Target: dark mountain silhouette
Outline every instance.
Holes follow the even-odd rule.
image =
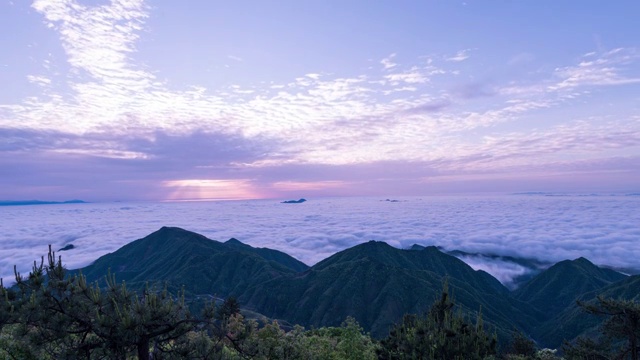
[[[309,266],[283,252],[266,248],[255,248],[241,242],[234,238],[232,238],[224,243],[226,245],[242,251],[253,253],[258,255],[266,260],[273,261],[285,266],[295,271],[299,272],[307,270]]]
[[[64,204],[81,204],[86,202],[82,200],[71,200],[58,202],[56,201],[52,201],[30,200],[18,200],[16,201],[0,201],[0,206],[11,206],[34,205],[41,205]]]
[[[101,279],[111,270],[119,281],[126,281],[129,287],[142,287],[146,283],[166,283],[171,290],[184,288],[187,294],[224,297],[235,296],[245,308],[268,317],[312,327],[339,325],[347,316],[351,316],[376,337],[386,336],[390,326],[399,321],[405,313],[419,313],[426,310],[440,294],[444,281],[448,282],[455,302],[465,311],[474,314],[481,310],[485,321],[497,332],[500,338],[506,339],[514,328],[529,334],[542,345],[557,347],[563,339],[572,339],[597,325],[597,319],[586,319],[575,303],[577,299],[590,300],[600,293],[637,299],[640,289],[640,276],[628,277],[612,270],[600,268],[583,258],[561,262],[544,271],[512,293],[489,273],[474,270],[460,259],[444,253],[435,246],[415,247],[410,250],[397,249],[383,242],[370,241],[339,252],[311,267],[282,252],[264,248],[254,248],[235,239],[222,243],[182,229],[164,227],[159,230],[100,258],[82,270],[90,282]]]
[[[595,300],[598,295],[607,298],[622,299],[640,301],[640,275],[626,277],[604,286],[579,295],[564,309],[547,321],[542,324],[539,329],[533,329],[532,333],[543,345],[551,347],[557,347],[561,345],[563,339],[571,340],[581,335],[595,335],[599,332],[598,329],[601,319],[595,316],[586,314],[577,304],[577,300],[584,302],[589,302]]]
[[[390,326],[406,313],[418,313],[427,309],[440,293],[444,280],[448,279],[455,300],[461,307],[472,312],[482,311],[488,322],[496,326],[506,335],[506,329],[524,326],[527,320],[533,321],[535,317],[516,300],[510,297],[507,289],[494,278],[483,271],[476,271],[460,260],[441,252],[434,247],[428,247],[421,251],[400,250],[382,242],[371,241],[340,252],[318,263],[305,272],[290,278],[280,278],[267,285],[272,290],[264,292],[259,299],[251,299],[250,303],[265,314],[309,326],[331,326],[339,324],[348,316],[352,316],[376,337],[386,336]],[[512,312],[517,312],[522,316],[514,317]]]
[[[306,202],[307,200],[303,198],[302,198],[298,200],[289,200],[283,201],[280,203],[287,204],[298,204]]]
[[[116,275],[117,281],[125,281],[133,286],[140,286],[146,282],[167,283],[170,288],[177,289],[184,285],[185,290],[193,294],[208,294],[221,296],[240,295],[252,288],[256,284],[297,272],[288,265],[299,262],[285,254],[280,258],[284,263],[272,260],[273,254],[269,253],[270,259],[263,258],[253,247],[245,247],[234,244],[229,245],[209,239],[201,235],[178,228],[164,227],[142,239],[131,242],[115,252],[101,257],[92,264],[82,269],[82,273],[86,275],[89,281],[94,281],[103,277],[109,270]]]
[[[501,255],[489,253],[467,252],[459,250],[447,250],[438,247],[438,249],[450,255],[452,255],[466,262],[473,261],[481,263],[493,263],[512,264],[521,267],[525,270],[522,274],[513,277],[509,283],[505,284],[511,291],[518,288],[529,281],[544,270],[553,264],[546,262],[531,258],[520,257]],[[415,244],[408,248],[410,250],[422,250],[426,246]]]
[[[607,285],[626,278],[626,276],[612,270],[598,267],[585,258],[579,258],[572,261],[568,260],[562,261],[552,266],[535,277],[525,285],[514,291],[514,297],[535,307],[548,316],[559,313],[574,302],[582,294],[600,289]]]
[[[598,320],[587,315],[577,306],[576,301],[587,294],[594,294],[602,292],[606,286],[625,280],[627,276],[609,269],[598,267],[585,258],[561,261],[538,275],[526,284],[513,292],[514,297],[541,311],[540,325],[529,327],[530,334],[545,346],[552,347],[559,347],[564,339],[570,340],[598,325]]]

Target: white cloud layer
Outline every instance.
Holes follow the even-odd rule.
[[[77,249],[60,253],[67,267],[74,268],[87,265],[98,257],[165,226],[178,226],[220,241],[234,237],[250,245],[281,250],[310,265],[348,247],[371,240],[381,240],[399,248],[407,248],[413,244],[432,245],[469,252],[523,257],[552,262],[584,256],[597,264],[639,269],[637,260],[640,256],[640,196],[499,196],[495,197],[446,197],[400,198],[401,202],[388,202],[378,198],[343,198],[311,199],[303,204],[282,204],[272,200],[188,203],[116,203],[3,207],[3,220],[0,224],[0,274],[6,279],[12,279],[13,265],[17,263],[19,271],[26,273],[33,261],[45,253],[49,243],[56,250],[72,242]],[[510,263],[479,263],[472,266],[483,268],[505,283],[526,271]]]

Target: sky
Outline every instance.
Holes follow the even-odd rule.
[[[538,191],[561,192],[640,192],[640,40],[639,1],[337,1],[283,1],[0,0],[0,200],[206,200],[340,196],[415,195]]]

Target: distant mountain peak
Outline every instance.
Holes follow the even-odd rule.
[[[397,249],[383,241],[370,240],[368,241],[355,246],[354,248],[360,247],[375,248],[382,248]]]
[[[74,199],[75,200],[59,201],[53,201],[31,200],[0,200],[0,206],[11,206],[32,205],[45,205],[68,204],[82,204],[87,203],[86,201]]]
[[[231,238],[224,243],[226,244],[245,245],[247,245],[235,238]]]
[[[582,294],[598,290],[614,282],[624,279],[625,275],[609,269],[599,267],[583,257],[572,260],[560,261],[536,276],[513,293],[516,298],[532,305],[549,316],[556,314],[575,303],[576,298]]]
[[[422,251],[428,249],[430,250],[428,251],[438,250],[439,252],[443,252],[447,253],[443,247],[435,245],[426,245],[414,244],[409,247],[404,249],[406,250],[417,251]],[[454,254],[449,254],[452,255]]]
[[[373,244],[386,244],[386,242],[382,241],[374,240],[370,240],[366,243]]]
[[[580,257],[573,260],[564,260],[557,263],[548,269],[558,268],[566,270],[569,269],[581,269],[585,270],[592,269],[596,270],[600,268],[591,262],[591,261],[583,257]]]
[[[177,227],[162,226],[159,230],[156,231],[156,233],[175,232],[189,232],[190,234],[190,231]]]
[[[146,238],[154,239],[160,237],[162,238],[175,237],[182,239],[188,238],[189,239],[205,239],[211,241],[213,241],[200,234],[178,227],[174,227],[162,226],[160,229],[150,234]]]
[[[580,257],[578,258],[573,260],[573,263],[580,264],[584,264],[596,266],[596,265],[591,262],[591,261],[584,257]]]
[[[298,199],[300,200],[289,200],[283,201],[280,203],[287,204],[298,204],[306,202],[307,200],[303,198]]]

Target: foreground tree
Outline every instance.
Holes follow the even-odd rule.
[[[566,359],[581,359],[594,360],[623,359],[640,360],[640,302],[605,298],[599,296],[595,303],[588,304],[580,302],[577,303],[588,313],[606,318],[600,328],[602,335],[598,340],[580,338],[573,344],[565,343],[564,348]]]
[[[172,359],[229,360],[252,359],[260,360],[291,359],[374,360],[376,345],[355,320],[348,318],[341,327],[322,328],[310,331],[298,326],[286,333],[275,321],[260,327],[255,320],[245,320],[240,313],[239,304],[235,298],[229,297],[218,308],[212,304],[205,306],[202,316],[193,316],[186,305],[184,294],[175,298],[165,290],[157,291],[147,286],[140,292],[130,291],[125,283],[117,284],[114,275],[108,274],[103,289],[96,284],[88,284],[83,274],[67,274],[60,261],[50,249],[46,262],[35,263],[28,277],[24,278],[16,272],[16,285],[5,289],[0,279],[0,359],[146,359]]]
[[[509,360],[528,360],[535,359],[536,351],[536,345],[534,341],[528,338],[525,334],[518,330],[514,330],[511,335],[511,339],[503,353],[502,358]]]
[[[176,298],[171,296],[166,290],[156,291],[147,287],[139,294],[128,289],[125,283],[118,284],[110,273],[106,278],[106,286],[104,290],[96,284],[88,285],[82,273],[68,276],[60,259],[49,249],[46,265],[43,258],[40,264],[34,263],[33,268],[26,279],[16,272],[16,285],[8,289],[0,285],[1,304],[0,309],[0,327],[10,326],[4,335],[11,334],[11,344],[9,356],[24,357],[26,353],[36,358],[126,359],[133,353],[140,359],[150,359],[150,353],[185,355],[192,349],[177,340],[200,328],[204,324],[209,324],[215,315],[212,307],[206,307],[202,318],[193,317],[185,304],[184,294]]]
[[[410,315],[405,315],[401,322],[391,329],[388,337],[382,340],[378,355],[380,359],[417,359],[480,360],[496,354],[497,341],[495,335],[490,335],[484,330],[481,312],[478,314],[475,324],[468,322],[462,314],[453,312],[454,304],[448,293],[448,285],[445,283],[441,298],[433,304],[430,310],[422,316]]]
[[[245,357],[258,360],[295,360],[300,359],[315,360],[376,360],[376,345],[353,318],[347,318],[340,327],[327,327],[306,331],[300,326],[296,326],[291,330],[287,332],[282,329],[276,321],[270,323],[259,329],[255,325],[250,336],[245,337],[244,341],[239,347]]]

